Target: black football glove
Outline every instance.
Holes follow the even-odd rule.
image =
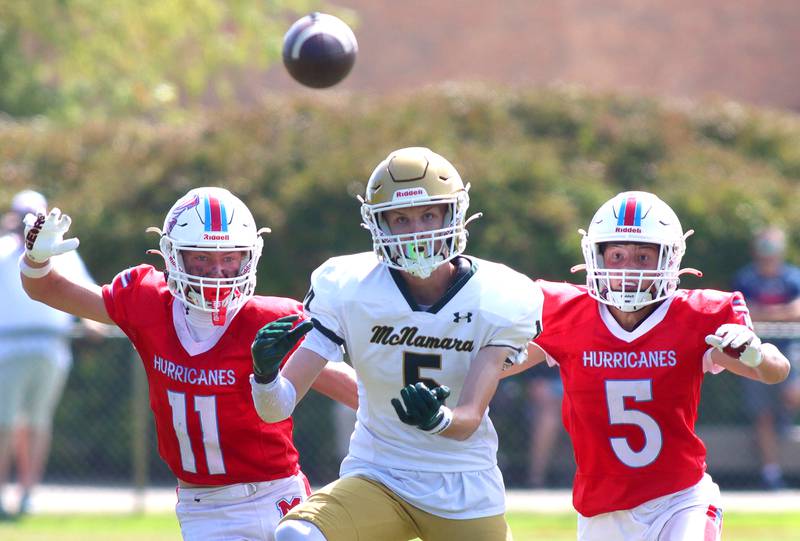
[[[443,408],[445,400],[450,394],[449,387],[441,386],[429,390],[423,382],[419,382],[414,385],[408,385],[400,391],[402,403],[396,397],[390,401],[400,420],[404,423],[415,426],[424,431],[433,430],[442,420],[444,416]]]
[[[258,332],[251,346],[251,352],[253,360],[253,371],[256,382],[263,384],[272,382],[276,378],[282,360],[313,327],[313,323],[307,319],[293,328],[294,323],[299,319],[300,315],[290,315],[276,320],[263,326]]]

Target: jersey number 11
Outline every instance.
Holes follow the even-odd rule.
[[[202,434],[202,440],[209,474],[225,474],[225,467],[219,441],[218,433],[216,402],[216,396],[194,396],[193,402],[194,410],[199,416]],[[197,473],[196,462],[188,431],[186,402],[190,397],[182,393],[167,391],[172,413],[173,426],[179,443],[182,467],[185,472]]]

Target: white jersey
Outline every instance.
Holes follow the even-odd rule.
[[[379,263],[373,252],[329,259],[312,274],[310,290],[305,302],[305,310],[315,322],[315,328],[301,345],[332,361],[341,359],[340,348],[345,349],[357,374],[359,401],[356,424],[347,458],[391,468],[424,472],[463,472],[488,470],[496,466],[497,436],[487,411],[475,433],[464,441],[431,435],[400,421],[390,402],[404,386],[421,381],[431,386],[446,385],[452,392],[446,403],[452,407],[458,403],[465,378],[479,350],[487,346],[508,347],[510,363],[524,362],[527,343],[540,331],[543,294],[533,281],[503,265],[471,257],[461,257],[454,260],[458,271],[455,281],[439,302],[425,310],[419,307],[407,291],[400,274]]]
[[[0,235],[0,296],[6,309],[0,312],[0,364],[13,357],[44,356],[61,368],[69,368],[71,361],[71,354],[69,346],[69,335],[77,319],[71,315],[34,300],[27,295],[22,286],[18,261],[24,250],[21,238],[14,234]],[[76,250],[52,257],[53,266],[61,274],[82,284],[90,284],[94,283]]]

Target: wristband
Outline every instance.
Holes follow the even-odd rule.
[[[762,363],[763,357],[760,347],[755,347],[751,344],[740,354],[738,358],[741,363],[747,366],[754,368],[758,367]]]
[[[50,258],[46,259],[46,264],[42,267],[31,267],[25,260],[25,254],[23,253],[19,260],[19,268],[21,273],[28,278],[37,279],[43,278],[45,276],[50,273],[53,267]]]
[[[255,408],[260,418],[267,423],[273,423],[281,421],[289,417],[292,413],[296,404],[296,390],[293,384],[287,379],[278,374],[276,378],[271,382],[266,384],[258,384],[252,374],[250,377],[251,391]]]
[[[439,434],[448,428],[452,422],[453,418],[453,413],[451,409],[445,406],[441,406],[440,410],[443,415],[442,419],[440,420],[438,424],[428,431],[429,434],[435,435]]]

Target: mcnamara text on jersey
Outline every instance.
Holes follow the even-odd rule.
[[[455,338],[418,335],[419,328],[415,326],[411,326],[403,327],[397,334],[393,326],[377,325],[371,328],[373,334],[369,342],[385,345],[401,345],[432,349],[442,349],[460,351],[474,351],[474,344],[472,340],[462,340]]]

